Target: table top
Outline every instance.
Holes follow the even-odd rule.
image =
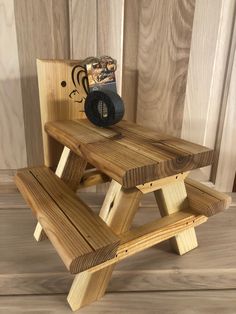
[[[213,150],[178,138],[154,131],[136,124],[125,121],[124,120],[115,125],[108,128],[103,128],[97,127],[92,124],[86,119],[80,120],[69,120],[49,122],[45,124],[45,131],[52,137],[70,149],[77,154],[84,157],[88,162],[120,183],[126,188],[130,188],[148,182],[198,168],[206,166],[211,164],[213,159]]]

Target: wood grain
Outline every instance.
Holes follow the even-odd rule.
[[[83,109],[84,111],[84,101],[87,95],[86,90],[81,86],[83,78],[85,75],[84,68],[80,66],[80,61],[46,60],[37,60],[37,67],[39,84],[41,119],[42,130],[44,130],[44,124],[49,121],[60,120],[65,119],[80,118],[84,116]],[[43,133],[44,164],[53,168],[56,169],[60,157],[63,149],[63,146],[56,142],[44,132]],[[64,82],[65,86],[61,86],[62,82]],[[80,72],[79,79],[77,75]]]
[[[110,55],[117,60],[117,70],[116,74],[117,90],[120,95],[121,93],[122,76],[123,64],[123,32],[124,10],[124,0],[99,0],[97,6],[97,55]]]
[[[195,1],[183,1],[147,0],[141,2],[140,13],[140,17],[138,55],[138,92],[137,121],[138,123],[155,129],[159,131],[167,132],[172,135],[180,136],[182,124],[187,76],[191,40]]]
[[[102,129],[94,126],[85,120],[62,121],[50,122],[46,124],[45,128],[47,133],[58,141],[86,159],[92,164],[100,170],[117,181],[125,187],[132,187],[147,182],[210,164],[213,156],[212,151],[204,147],[144,128],[132,123],[122,122],[108,129]]]
[[[215,149],[216,151],[214,163],[212,169],[211,178],[219,190],[224,191],[232,192],[235,172],[236,170],[236,151],[234,143],[235,127],[235,119],[236,115],[235,104],[235,99],[236,95],[234,86],[236,81],[236,12],[236,5],[235,3],[234,22],[234,26],[232,32],[232,38],[229,55],[228,66],[226,76],[225,87],[222,99],[222,104],[220,114],[220,118],[218,126],[217,139],[216,138]]]
[[[118,264],[113,275],[107,291],[129,291],[184,290],[221,289],[236,289],[236,275],[235,260],[236,244],[234,240],[236,235],[235,224],[235,203],[224,215],[217,215],[208,220],[206,224],[200,225],[197,229],[198,240],[200,245],[198,249],[182,257],[172,254],[167,241],[144,251],[125,260]],[[1,253],[0,266],[1,270],[0,279],[0,295],[68,293],[73,276],[69,274],[64,265],[49,241],[36,243],[32,237],[35,221],[30,214],[30,209],[11,208],[0,210],[0,247]],[[151,194],[143,198],[141,207],[136,214],[134,223],[135,227],[159,217]],[[103,196],[95,193],[80,193],[80,197],[96,210],[101,207]],[[7,208],[11,198],[11,193],[8,194]]]
[[[226,291],[219,290],[217,291],[212,291],[201,291],[157,292],[147,292],[139,293],[135,292],[125,293],[108,293],[103,300],[80,310],[80,314],[100,314],[109,313],[131,314],[156,313],[157,308],[160,313],[176,314],[185,313],[191,308],[191,314],[234,314],[236,305],[235,296],[236,290]],[[26,309],[30,313],[40,313],[70,314],[71,311],[65,303],[65,295],[58,295],[42,296],[4,296],[0,297],[0,313],[2,314],[6,313],[6,309],[8,314],[25,313]]]
[[[175,236],[177,236],[183,232],[187,231],[191,228],[195,227],[207,221],[207,217],[203,215],[195,215],[191,213],[183,212],[177,212],[179,213],[174,213],[167,217],[160,218],[126,232],[120,235],[121,240],[121,244],[119,246],[115,257],[103,263],[90,268],[87,272],[95,272],[115,263],[119,262],[128,257],[138,253],[154,245],[169,239]]]
[[[0,152],[1,150],[0,159],[0,169],[14,169],[26,166],[27,162],[24,126],[23,112],[21,96],[21,92],[19,64],[17,48],[16,30],[14,10],[14,0],[0,0],[0,27],[1,31],[0,42],[0,101],[1,104],[0,109]]]
[[[115,256],[118,245],[120,241],[100,218],[94,215],[87,205],[77,198],[71,190],[51,171],[45,167],[28,169],[19,171],[16,177],[16,182],[19,189],[31,207],[44,231],[52,243],[68,269],[72,273],[77,273],[86,269],[94,263],[99,263]]]
[[[123,50],[123,63],[122,86],[122,99],[124,100],[125,108],[125,118],[129,121],[135,122],[136,120],[137,103],[138,85],[138,63],[137,65],[138,57],[138,49],[139,27],[139,17],[141,1],[137,0],[131,1],[125,1],[124,14],[124,27]]]
[[[191,209],[198,213],[206,215],[208,217],[216,214],[229,208],[231,201],[231,197],[226,194],[219,192],[200,183],[194,180],[188,178],[185,179],[185,183],[187,194],[189,205]]]
[[[190,56],[183,121],[181,137],[187,140],[203,145],[214,148],[216,139],[217,127],[222,101],[222,93],[224,88],[229,49],[234,15],[235,1],[229,1],[219,0],[213,1],[209,0],[203,1],[196,1]],[[202,181],[208,181],[210,177],[211,166],[197,171],[196,176]]]
[[[180,211],[184,211],[189,209],[189,203],[187,198],[187,194],[184,182],[184,180],[178,181],[162,187],[161,189],[154,192],[155,197],[162,217],[167,216]],[[193,227],[188,229],[177,234],[174,238],[170,239],[171,244],[174,250],[180,255],[182,255],[192,250],[198,246],[197,238],[196,237],[195,230]]]
[[[80,60],[86,58],[90,56],[97,56],[97,0],[69,0],[70,16],[70,46],[71,44],[70,53],[70,58]]]
[[[37,79],[36,68],[36,58],[54,58],[68,59],[70,54],[69,51],[69,21],[68,0],[43,0],[41,1],[27,0],[18,1],[14,0],[16,28],[17,32],[18,50],[20,69],[24,120],[28,165],[37,165],[43,163],[42,135],[41,131],[39,99]]]
[[[99,299],[104,295],[111,277],[115,264],[107,267],[94,273],[86,272],[77,275],[74,280],[67,298],[68,302],[73,310],[76,310]],[[137,188],[126,190],[122,188],[116,190],[115,198],[111,197],[110,200],[109,213],[103,210],[101,210],[100,216],[115,233],[119,235],[128,230],[131,226],[134,217],[137,211],[142,194]],[[114,194],[114,186],[111,184],[108,194]],[[127,207],[127,211],[123,209]],[[107,207],[106,201],[105,203]]]

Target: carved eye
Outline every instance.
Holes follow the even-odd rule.
[[[67,84],[66,81],[62,81],[61,84],[62,87],[66,87]]]
[[[79,94],[77,90],[73,90],[69,95],[70,98],[74,98],[75,96]]]

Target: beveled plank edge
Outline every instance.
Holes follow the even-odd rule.
[[[225,209],[228,209],[232,202],[232,197],[229,195],[225,193],[218,191],[203,184],[202,183],[190,178],[186,178],[185,181],[188,185],[194,186],[196,188],[205,192],[206,193],[211,195],[216,198],[220,201],[223,201],[225,205]]]
[[[192,207],[190,203],[190,206],[194,211],[200,213],[198,214],[203,214],[209,217],[228,209],[232,202],[232,197],[224,193],[217,191],[199,182],[192,179],[187,178],[185,181],[187,193],[191,204],[192,201]],[[201,192],[206,194],[215,199],[215,201],[211,203],[208,207],[208,210],[204,210],[201,208],[197,208],[195,205],[194,207],[195,197],[190,195],[190,193],[188,193],[188,185],[191,189],[195,189]],[[201,196],[204,197],[204,194]],[[205,203],[204,206],[206,206]]]
[[[184,231],[197,226],[207,221],[207,217],[203,215],[196,215],[192,213],[182,212],[178,212],[173,214],[172,214],[135,228],[130,231],[126,232],[121,235],[121,243],[117,251],[115,258],[109,260],[103,263],[88,269],[89,272],[95,272],[108,266],[116,263],[141,251],[159,243],[169,239],[175,236]],[[183,218],[177,218],[182,215],[186,217]]]

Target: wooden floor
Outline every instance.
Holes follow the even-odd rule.
[[[122,313],[193,314],[197,313],[236,314],[236,194],[233,194],[233,203],[228,211],[210,218],[208,222],[198,227],[197,232],[199,243],[199,248],[181,257],[171,252],[168,241],[127,259],[119,264],[116,268],[106,295],[102,300],[79,311],[79,313]],[[66,294],[73,279],[73,275],[69,275],[50,243],[46,241],[39,243],[35,242],[32,235],[36,223],[29,209],[12,183],[0,183],[0,314],[10,313],[72,313],[66,302]],[[148,221],[158,214],[154,198],[149,196],[144,198],[134,224],[137,225]],[[85,193],[80,196],[85,199],[96,212],[103,201],[103,194]]]

